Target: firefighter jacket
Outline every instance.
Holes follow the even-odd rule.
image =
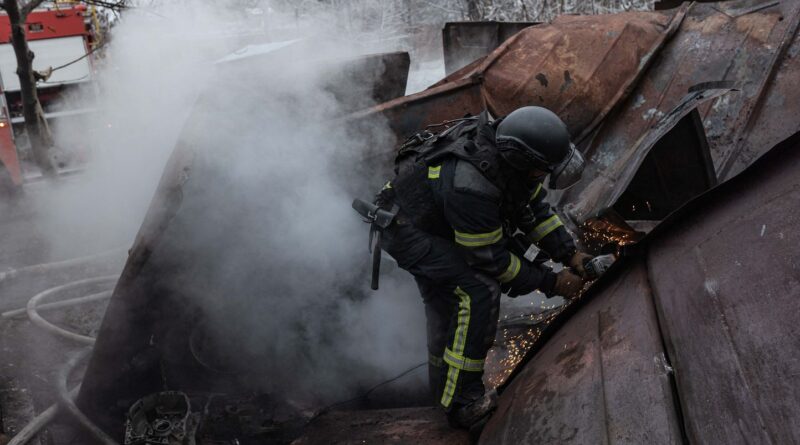
[[[427,216],[424,230],[439,236],[450,239],[457,245],[470,267],[498,280],[511,296],[523,295],[538,289],[550,296],[555,282],[555,275],[548,266],[524,259],[525,252],[512,248],[514,234],[521,232],[529,242],[548,254],[553,260],[564,263],[573,255],[576,249],[572,238],[545,199],[547,193],[540,181],[531,181],[528,185],[518,181],[511,185],[491,181],[471,163],[455,156],[449,156],[434,165],[428,165],[425,177],[416,176],[416,181],[426,181],[425,187],[416,187],[429,191],[430,205],[424,206]],[[392,189],[390,182],[384,189]],[[405,212],[401,200],[400,211]]]

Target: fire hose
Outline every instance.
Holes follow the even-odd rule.
[[[67,387],[67,379],[71,372],[83,359],[89,355],[91,348],[87,348],[72,357],[58,372],[57,387],[59,402],[51,406],[34,418],[13,437],[7,445],[23,445],[32,439],[55,418],[61,407],[78,421],[80,425],[105,445],[120,445],[96,425],[78,408],[73,399],[77,395],[80,385],[68,392]],[[91,284],[114,283],[119,276],[112,275],[80,280],[51,288],[37,294],[30,299],[25,308],[6,312],[2,314],[4,318],[9,318],[22,313],[27,313],[28,317],[34,325],[56,335],[87,345],[93,345],[96,340],[92,337],[79,334],[57,326],[43,318],[38,312],[38,308],[52,308],[65,307],[110,298],[111,290],[92,294],[82,297],[52,303],[40,304],[42,300],[64,291]],[[54,266],[62,266],[76,263],[84,258],[27,268],[35,271],[46,270]],[[0,275],[0,281],[15,275],[20,269],[11,274],[5,273]],[[93,258],[105,254],[101,254],[86,258]]]

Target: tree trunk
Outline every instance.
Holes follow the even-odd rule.
[[[9,17],[11,28],[11,41],[17,61],[17,74],[19,78],[22,104],[25,127],[30,143],[35,162],[45,176],[55,176],[55,170],[50,158],[50,149],[53,144],[53,139],[38,98],[35,73],[32,64],[35,55],[29,48],[25,33],[27,14],[20,10],[19,0],[5,0],[2,5]]]
[[[467,0],[467,12],[469,20],[473,21],[477,21],[481,20],[481,16],[478,4],[480,0]]]

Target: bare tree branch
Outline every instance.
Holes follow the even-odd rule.
[[[31,12],[45,1],[43,0],[30,0],[25,4],[20,4],[20,15],[24,21]],[[21,1],[19,0],[5,0],[8,1]]]

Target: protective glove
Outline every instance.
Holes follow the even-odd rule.
[[[584,280],[579,276],[566,269],[562,269],[556,276],[556,281],[552,291],[553,295],[558,295],[571,300],[577,297],[583,289]]]
[[[589,278],[586,270],[584,266],[586,263],[594,258],[593,256],[583,252],[578,251],[571,257],[568,264],[570,268],[583,278],[585,279]]]

